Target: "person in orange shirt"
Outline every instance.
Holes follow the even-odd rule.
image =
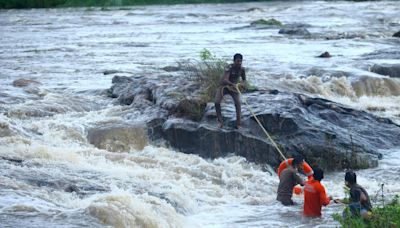
[[[313,179],[307,181],[304,188],[304,198],[303,215],[306,217],[318,217],[322,216],[321,211],[322,206],[327,206],[332,198],[333,197],[327,197],[326,192],[324,186],[320,182],[324,177],[324,173],[321,168],[314,169]]]

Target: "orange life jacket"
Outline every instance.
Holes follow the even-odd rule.
[[[278,169],[278,178],[280,175],[280,173],[290,165],[292,165],[293,161],[293,158],[289,158],[281,162]],[[304,161],[303,162],[302,166],[305,174],[308,178],[309,180],[313,178],[313,175],[314,173],[312,169],[309,164]]]

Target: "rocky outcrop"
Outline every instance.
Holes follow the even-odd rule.
[[[399,31],[395,33],[394,32],[393,37],[397,37],[400,38],[400,31]]]
[[[130,78],[114,78],[110,94],[119,100],[122,105],[126,100],[119,97],[131,97],[129,104],[134,106],[144,99],[149,106],[155,109],[166,110],[165,115],[152,118],[147,123],[149,139],[154,143],[161,140],[181,152],[197,154],[207,158],[215,158],[232,154],[240,155],[253,162],[275,166],[279,164],[281,158],[254,119],[247,108],[251,108],[275,141],[288,156],[303,154],[310,164],[317,164],[328,170],[351,168],[364,168],[376,166],[382,155],[379,151],[383,149],[389,149],[400,145],[400,127],[390,120],[377,117],[365,112],[351,109],[325,99],[315,98],[300,94],[272,91],[260,91],[244,94],[242,99],[247,99],[248,106],[243,103],[242,112],[242,126],[239,130],[234,129],[235,117],[235,108],[230,98],[222,106],[222,112],[226,128],[221,129],[217,127],[214,107],[212,103],[207,104],[200,119],[196,120],[191,120],[181,113],[175,111],[182,99],[189,103],[199,97],[192,95],[198,92],[193,82],[177,83],[172,80],[167,84],[160,83],[151,85],[153,80],[142,77]],[[168,96],[168,90],[174,89],[180,96]],[[149,90],[152,95],[151,103],[148,99]]]
[[[400,78],[400,64],[384,64],[386,65],[379,64],[375,64],[371,69],[372,72],[382,75],[387,76],[398,78]]]
[[[302,36],[309,36],[312,34],[305,28],[290,27],[287,27],[280,29],[278,33],[281,34],[293,35]]]

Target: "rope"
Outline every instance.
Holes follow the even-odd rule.
[[[236,89],[243,99],[247,107],[252,115],[255,119],[258,124],[262,129],[264,133],[265,133],[267,137],[272,143],[283,159],[284,160],[286,160],[286,158],[275,142],[267,131],[263,126],[247,102],[247,100],[243,97],[241,92],[238,86],[239,83],[235,85]]]

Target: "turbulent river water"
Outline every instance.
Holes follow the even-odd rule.
[[[145,113],[132,111],[128,121],[120,114],[130,112],[129,107],[116,104],[113,99],[107,97],[105,90],[110,87],[113,74],[102,74],[109,69],[141,75],[168,74],[162,68],[187,59],[199,59],[199,52],[205,47],[219,57],[229,59],[236,52],[243,53],[249,82],[261,87],[305,93],[326,98],[400,122],[400,80],[371,73],[369,69],[373,64],[400,63],[389,54],[400,48],[400,41],[391,35],[400,30],[400,4],[396,1],[362,2],[289,1],[282,2],[156,6],[136,7],[5,10],[0,10],[0,227],[225,227],[335,227],[340,225],[332,219],[332,214],[341,212],[344,207],[334,204],[324,208],[322,218],[310,220],[302,219],[302,198],[297,196],[293,199],[300,204],[292,207],[283,207],[275,201],[278,178],[271,168],[260,167],[236,156],[210,160],[147,144],[143,149],[133,149],[120,153],[98,149],[88,143],[86,136],[89,128],[127,121],[141,123],[146,119]],[[400,148],[380,152],[385,155],[376,168],[358,171],[359,183],[367,189],[376,204],[381,204],[381,189],[385,195],[393,195],[400,192]],[[278,28],[264,29],[249,24],[254,20],[275,18],[285,24],[302,23],[309,25],[310,37],[278,34]],[[329,195],[343,198],[343,172],[328,173],[323,181]],[[334,57],[327,59],[314,57],[328,50]],[[29,85],[23,87],[18,79],[26,79]]]

